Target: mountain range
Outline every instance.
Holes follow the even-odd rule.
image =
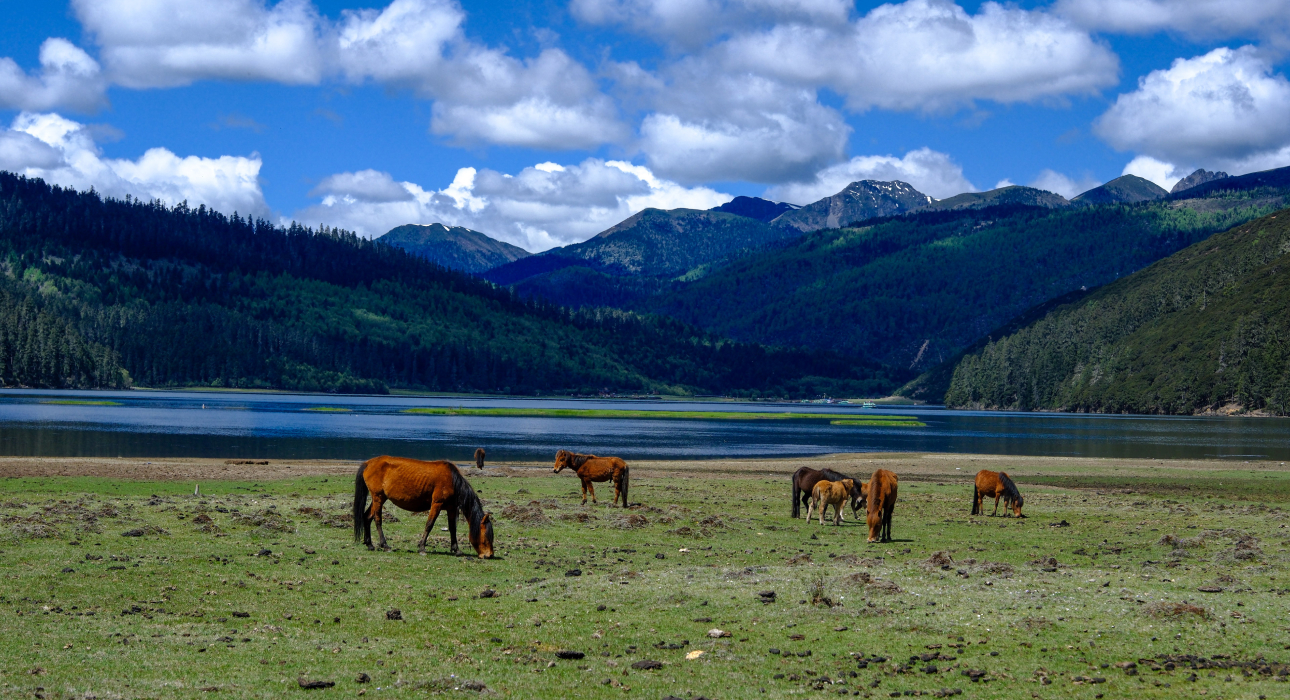
[[[436,223],[429,225],[406,224],[395,228],[375,240],[401,249],[447,268],[475,274],[484,272],[500,265],[530,256],[529,252],[521,248],[492,238],[482,233],[463,227],[450,227]]]

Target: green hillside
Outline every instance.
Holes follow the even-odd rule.
[[[1290,210],[1282,210],[1191,246],[1139,272],[1111,284],[1074,303],[1058,307],[1031,324],[964,357],[956,366],[944,401],[953,406],[1015,409],[1187,414],[1208,410],[1248,410],[1290,415],[1290,247]]]
[[[577,313],[547,304],[523,301],[510,291],[343,231],[282,228],[204,209],[101,198],[0,172],[0,381],[11,387],[214,386],[375,393],[394,387],[445,391],[562,392],[693,392],[783,396],[867,393],[888,390],[900,377],[870,363],[854,361],[836,353],[781,350],[723,340],[671,320],[612,311]]]
[[[379,242],[399,248],[448,268],[471,273],[478,273],[531,255],[527,250],[492,238],[483,233],[462,227],[450,227],[437,223],[428,225],[409,224],[397,227],[378,238]]]
[[[1075,290],[1106,284],[1224,229],[1286,206],[1286,194],[1233,193],[1208,199],[1058,209],[1016,206],[920,213],[871,222],[864,227],[818,231],[785,245],[733,261],[696,280],[636,302],[634,308],[668,315],[722,335],[747,341],[827,349],[872,358],[901,368],[926,369],[941,363],[1027,309]]]

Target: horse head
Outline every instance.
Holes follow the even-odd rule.
[[[494,535],[491,517],[491,513],[485,513],[481,519],[478,528],[470,528],[469,538],[480,559],[487,559],[492,558],[494,553],[493,548]]]
[[[1025,499],[1018,494],[1016,498],[1012,500],[1010,504],[1013,510],[1015,517],[1020,518],[1025,518],[1021,511]]]
[[[553,468],[554,473],[558,473],[564,469],[573,467],[572,461],[572,453],[562,449],[558,451],[555,457],[554,470]]]
[[[857,499],[853,494],[853,514],[858,514],[860,508],[867,508],[867,499],[869,495],[869,482],[862,482],[858,484],[859,495]]]
[[[850,499],[853,512],[853,516],[858,515],[860,508],[864,503],[863,491],[861,485],[856,483],[854,479],[843,479],[842,483],[846,489],[848,498]]]

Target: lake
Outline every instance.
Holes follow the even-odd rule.
[[[1211,458],[1287,460],[1290,456],[1290,419],[1203,417],[1178,417],[960,411],[931,407],[861,409],[858,405],[676,401],[400,397],[144,391],[108,392],[0,390],[0,453],[7,456],[180,457],[360,460],[379,454],[467,461],[476,447],[485,447],[491,460],[550,460],[557,449],[620,455],[629,459],[664,459],[795,456],[841,452],[899,451],[1136,458]],[[850,419],[875,414],[909,416],[926,423],[926,427],[835,426],[823,421],[733,421],[698,419],[614,419],[419,415],[403,411],[428,407],[501,408],[547,408],[824,413]]]

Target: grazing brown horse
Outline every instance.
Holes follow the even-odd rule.
[[[469,525],[469,540],[480,558],[491,558],[493,554],[493,528],[490,514],[485,512],[481,501],[455,465],[447,461],[426,461],[385,456],[368,459],[360,466],[356,475],[353,508],[355,542],[362,540],[369,550],[374,548],[371,536],[371,522],[375,520],[381,549],[389,549],[382,527],[382,505],[388,500],[400,508],[416,513],[429,511],[424,531],[418,546],[418,552],[424,556],[428,537],[441,510],[447,511],[452,554],[459,553],[456,534],[458,512],[464,514]],[[369,492],[371,496],[371,507],[366,507]]]
[[[829,469],[817,470],[807,467],[801,467],[792,475],[792,503],[791,512],[793,518],[801,517],[800,507],[808,505],[811,498],[815,484],[822,480],[837,482],[848,480],[853,484],[849,494],[854,515],[858,514],[862,501],[859,487],[853,479],[839,472]]]
[[[477,448],[474,454],[474,458],[475,462],[477,468],[482,469],[484,468],[485,452],[484,448]]]
[[[612,480],[615,486],[614,502],[616,505],[621,495],[623,509],[628,506],[629,469],[625,461],[617,457],[599,457],[592,455],[574,453],[560,449],[555,456],[554,473],[558,473],[566,468],[573,469],[581,480],[583,500],[581,504],[585,505],[589,491],[593,502],[597,502],[592,482],[603,482]]]
[[[988,497],[993,497],[995,501],[995,508],[992,516],[997,515],[1000,498],[1004,500],[1005,510],[1004,517],[1008,517],[1007,509],[1011,508],[1017,518],[1025,517],[1021,511],[1024,501],[1015,484],[1005,472],[995,472],[987,470],[980,470],[976,476],[974,488],[972,515],[978,515],[983,513],[983,500]]]
[[[869,528],[868,542],[891,542],[891,523],[898,492],[898,477],[892,472],[881,468],[873,473],[869,482],[861,487],[863,498],[867,505],[867,521]]]
[[[855,488],[854,481],[849,478],[836,482],[821,480],[816,483],[812,491],[812,503],[808,508],[806,520],[810,520],[812,509],[818,509],[820,526],[824,524],[825,511],[830,504],[835,508],[834,525],[839,526],[843,520],[843,507],[851,491]]]

